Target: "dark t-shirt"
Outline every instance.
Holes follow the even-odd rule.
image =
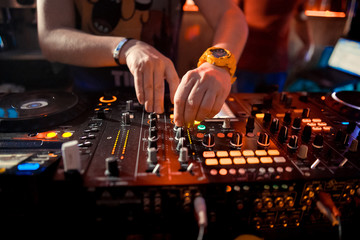
[[[183,0],[100,0],[96,1],[88,0],[75,0],[76,9],[78,14],[78,28],[84,31],[95,35],[116,36],[128,37],[141,40],[153,46],[163,54],[175,62],[177,55],[177,46],[182,14],[182,7],[185,1]],[[79,90],[86,91],[102,91],[116,87],[129,86],[133,86],[133,75],[127,70],[126,66],[98,68],[88,68],[71,66],[71,72],[74,79],[74,87]]]
[[[249,33],[246,45],[240,59],[239,60],[237,68],[249,71],[263,73],[286,72],[288,65],[288,43],[291,21],[296,13],[303,10],[305,0],[240,0],[240,5],[245,15],[249,28]]]

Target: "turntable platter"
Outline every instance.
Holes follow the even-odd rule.
[[[0,98],[0,132],[38,131],[41,129],[45,129],[56,126],[77,117],[81,112],[79,108],[81,108],[80,100],[76,94],[70,92],[56,91],[34,91],[32,92],[16,93],[8,94]]]
[[[351,119],[356,121],[360,121],[360,92],[354,91],[342,91],[338,92],[333,92],[329,98],[327,100],[327,105],[339,113],[350,118]]]

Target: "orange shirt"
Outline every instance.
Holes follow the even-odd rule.
[[[240,0],[240,6],[244,12],[249,28],[249,32],[248,39],[241,57],[238,63],[238,69],[256,72],[266,73],[283,72],[287,70],[288,62],[288,43],[291,21],[298,10],[303,9],[304,0]]]

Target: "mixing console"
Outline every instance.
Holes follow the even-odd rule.
[[[114,93],[88,97],[91,101],[84,102],[73,94],[74,102],[64,109],[58,101],[52,102],[38,93],[31,94],[19,104],[18,112],[14,113],[0,105],[5,113],[0,125],[3,133],[0,142],[0,182],[2,203],[9,206],[6,217],[14,217],[14,208],[24,210],[33,205],[41,212],[52,202],[58,208],[57,215],[61,219],[66,217],[62,211],[69,208],[77,210],[85,218],[106,224],[127,226],[127,233],[162,232],[184,238],[173,225],[184,225],[190,237],[198,228],[193,211],[197,209],[197,198],[205,201],[200,203],[206,215],[208,239],[216,238],[231,239],[244,232],[263,234],[270,238],[275,231],[296,233],[317,227],[318,232],[325,230],[337,239],[341,223],[343,236],[354,232],[345,230],[346,223],[356,223],[359,216],[360,191],[359,108],[357,103],[349,103],[349,99],[360,99],[358,92],[343,92],[328,94],[284,93],[270,94],[231,94],[219,114],[213,118],[198,122],[189,128],[177,127],[173,124],[172,105],[167,103],[164,114],[147,113],[133,98]],[[43,122],[34,129],[27,122]],[[54,93],[55,98],[66,98],[65,93]],[[3,98],[18,99],[15,95]],[[14,133],[7,127],[14,126]],[[47,115],[39,111],[43,107]],[[15,114],[16,118],[9,118],[10,114]],[[69,202],[68,196],[75,198]],[[2,105],[9,101],[2,100]],[[75,108],[75,113],[68,112]]]

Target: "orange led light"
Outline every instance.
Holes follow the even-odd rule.
[[[100,97],[99,101],[103,103],[109,103],[114,102],[118,99],[116,98],[118,97],[112,96],[112,99],[106,100],[103,95],[102,97]]]

